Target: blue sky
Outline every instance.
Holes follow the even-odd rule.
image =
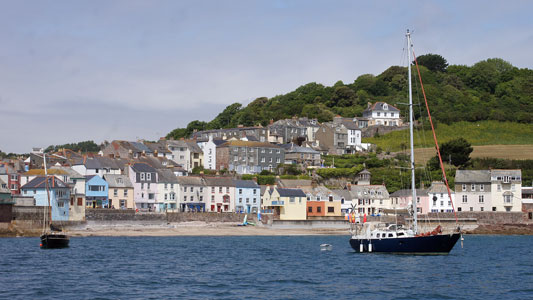
[[[227,105],[236,102],[245,104],[258,97],[270,97],[291,91],[303,84],[315,81],[329,86],[338,80],[348,83],[365,73],[379,74],[391,65],[404,65],[404,32],[408,27],[412,30],[416,54],[436,53],[445,57],[450,64],[472,64],[491,57],[503,58],[518,67],[531,68],[533,60],[533,1],[378,1],[42,1],[0,1],[0,150],[7,152],[29,153],[31,147],[91,140],[99,143],[105,140],[142,138],[154,140],[195,119],[209,121]]]

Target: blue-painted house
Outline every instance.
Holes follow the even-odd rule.
[[[48,187],[50,195],[50,205],[52,209],[52,221],[69,221],[69,216],[70,194],[70,189],[67,184],[54,176],[48,176]],[[21,193],[23,196],[34,197],[36,206],[48,206],[48,201],[46,189],[46,183],[45,176],[38,176],[21,187]]]
[[[86,204],[87,207],[98,208],[110,208],[109,206],[108,191],[109,187],[107,182],[98,175],[87,175],[86,178],[85,188]]]
[[[253,213],[257,213],[261,205],[261,200],[260,187],[255,181],[251,180],[234,180],[235,186],[235,212]]]

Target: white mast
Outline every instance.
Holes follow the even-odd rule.
[[[52,214],[51,209],[52,211],[50,200],[50,195],[48,183],[48,178],[46,160],[46,153],[43,153],[43,160],[45,175],[45,187],[47,195],[48,205],[48,226],[49,228],[52,221]]]
[[[417,224],[417,202],[415,180],[415,171],[414,150],[413,127],[413,108],[412,93],[411,70],[411,49],[412,47],[410,33],[408,29],[406,35],[407,36],[408,62],[408,72],[409,94],[409,113],[410,135],[410,147],[411,151],[410,155],[411,159],[411,177],[412,199],[413,221],[413,230],[416,235],[418,231]]]

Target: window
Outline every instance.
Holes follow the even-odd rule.
[[[219,193],[222,193],[222,187],[219,187]]]
[[[261,163],[262,161],[264,164],[265,160],[265,157],[262,157],[261,159]]]
[[[128,190],[126,189],[124,189],[123,192],[124,197],[127,197],[128,195]]]
[[[229,193],[229,187],[226,187],[226,193]]]
[[[242,203],[242,198],[239,198],[239,203]]]
[[[151,173],[146,173],[146,179],[147,181],[151,181]]]
[[[475,184],[471,184],[471,191],[475,191]]]
[[[184,196],[184,202],[188,201],[187,200],[187,196]]]
[[[278,154],[280,154],[280,149],[279,149],[275,152]]]
[[[484,207],[482,207],[481,206],[480,211],[484,211]]]
[[[194,196],[190,196],[190,200],[191,202],[194,201]]]
[[[502,184],[498,184],[497,187],[497,191],[501,191],[502,186],[500,185]]]
[[[155,198],[155,194],[153,193],[149,193],[148,195],[148,199],[153,200]]]
[[[480,184],[479,187],[480,191],[484,191],[484,184]]]
[[[467,201],[467,195],[462,195],[462,203],[467,203],[468,199]]]
[[[257,189],[253,189],[253,194],[256,195]]]
[[[165,182],[164,187],[165,190],[168,189],[168,184],[166,183]]]
[[[444,206],[444,201],[440,201],[440,205],[443,206]]]
[[[120,200],[120,208],[125,208],[126,206],[126,200]]]
[[[328,207],[328,213],[334,213],[334,207]]]
[[[211,202],[215,202],[215,197],[213,194],[211,197]]]
[[[215,187],[211,187],[211,193],[215,193]]]
[[[203,200],[203,196],[199,196],[199,201],[202,202]]]
[[[203,194],[203,187],[201,187],[199,189],[201,194],[202,192]]]
[[[470,207],[470,211],[473,211],[473,207]]]
[[[317,208],[317,213],[321,213],[321,208],[319,205]]]
[[[484,203],[484,195],[479,195],[479,203]]]
[[[308,207],[308,212],[311,213],[313,212],[313,210],[311,206]]]
[[[65,202],[63,201],[59,201],[58,203],[58,207],[63,208],[65,206]]]
[[[504,195],[504,203],[512,203],[512,196],[510,195]]]
[[[78,199],[77,197],[77,204],[78,206],[82,206],[83,204],[83,198],[79,197]]]
[[[140,180],[145,180],[145,173],[140,173]]]
[[[242,194],[242,189],[239,189],[239,194]]]
[[[168,198],[168,196],[165,192],[164,196],[164,200],[167,200]]]
[[[144,189],[144,183],[141,183],[141,189]]]
[[[147,183],[147,189],[150,189],[150,183]]]
[[[114,197],[118,197],[118,189],[114,189]]]
[[[496,211],[496,207],[492,207],[492,211]]]
[[[288,202],[292,203],[295,203],[295,197],[290,197],[290,201]]]
[[[257,203],[257,199],[255,198],[253,198],[253,203],[256,204]]]
[[[276,163],[280,163],[280,158],[278,158],[280,157],[276,158]]]
[[[467,187],[466,188],[466,184],[462,184],[462,191],[466,191]]]

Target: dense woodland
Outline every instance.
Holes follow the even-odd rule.
[[[516,68],[503,59],[495,58],[481,61],[471,66],[461,65],[449,65],[441,55],[428,54],[418,57],[420,70],[433,118],[438,122],[448,124],[461,121],[473,121],[490,120],[529,123],[533,122],[533,70]],[[297,116],[315,118],[322,122],[331,120],[337,114],[346,117],[361,116],[368,103],[383,101],[396,106],[405,114],[408,108],[400,103],[407,103],[408,92],[407,67],[393,66],[377,76],[370,74],[361,75],[352,83],[346,84],[340,81],[331,86],[325,86],[314,82],[304,85],[289,93],[269,98],[264,97],[258,98],[244,107],[239,103],[230,104],[213,121],[207,122],[195,120],[189,123],[186,128],[178,128],[167,134],[168,138],[188,137],[195,130],[226,128],[233,128],[240,124],[247,126],[261,124],[265,126],[269,121]],[[423,104],[423,99],[417,74],[413,71],[414,101]],[[424,106],[420,105],[415,111],[415,118],[419,119],[426,116]]]

